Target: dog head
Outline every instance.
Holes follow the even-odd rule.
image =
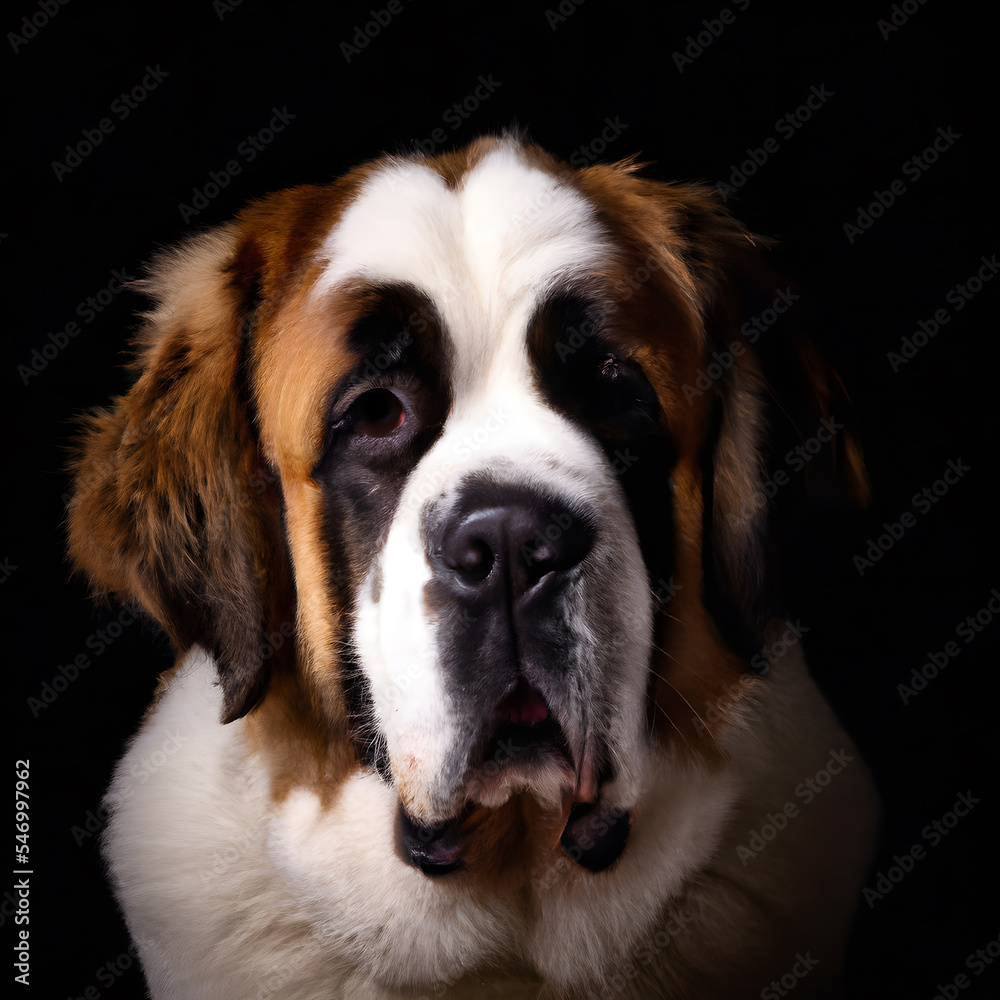
[[[761,544],[768,504],[763,485],[766,381],[737,288],[764,285],[753,241],[702,188],[643,180],[632,163],[572,170],[526,142],[488,138],[438,158],[382,158],[327,186],[294,188],[250,205],[236,220],[161,256],[140,288],[154,300],[142,334],[137,379],[130,393],[90,419],[78,458],[70,522],[70,555],[100,589],[141,602],[180,648],[201,643],[217,660],[226,723],[243,718],[273,765],[275,793],[304,782],[328,789],[357,766],[377,767],[398,792],[400,850],[431,875],[460,866],[475,818],[532,805],[582,864],[599,870],[619,854],[641,795],[648,756],[664,746],[703,756],[712,752],[711,706],[745,667],[766,616]],[[593,812],[604,818],[601,837],[582,846],[576,825]],[[833,448],[856,477],[845,435]]]

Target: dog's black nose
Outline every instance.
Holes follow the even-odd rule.
[[[516,599],[530,590],[549,574],[565,573],[583,561],[593,545],[595,532],[588,520],[578,512],[538,495],[519,489],[504,497],[503,490],[471,509],[467,507],[440,528],[431,552],[431,559],[439,578],[448,578],[469,596],[490,600],[506,596]]]

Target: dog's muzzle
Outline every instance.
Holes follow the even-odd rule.
[[[470,735],[470,747],[460,785],[470,797],[448,821],[427,827],[400,809],[396,842],[402,856],[429,875],[443,875],[462,867],[462,837],[469,811],[482,805],[491,787],[530,788],[533,778],[556,771],[568,788],[586,786],[592,794],[600,779],[588,772],[594,764],[571,746],[564,729],[572,700],[567,688],[574,641],[575,603],[583,586],[586,560],[598,540],[597,520],[583,504],[564,501],[529,487],[477,479],[467,483],[447,509],[432,509],[424,515],[424,544],[433,575],[424,592],[438,622],[437,644],[450,692]],[[602,806],[590,799],[568,798],[569,817],[561,842],[571,858],[595,872],[609,866],[623,850],[630,825],[627,812],[605,817]]]

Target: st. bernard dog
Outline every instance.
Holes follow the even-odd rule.
[[[234,220],[161,255],[140,287],[154,302],[145,319],[134,387],[88,421],[76,461],[70,556],[98,589],[144,607],[181,651],[113,777],[103,850],[153,998],[697,998],[825,995],[835,981],[872,844],[876,802],[865,766],[805,670],[798,626],[776,617],[766,595],[767,438],[790,410],[760,358],[784,336],[773,323],[796,299],[758,263],[755,242],[702,187],[644,180],[633,161],[574,170],[519,137],[501,136],[435,157],[385,156],[328,185],[297,187],[254,202]],[[798,432],[837,427],[828,375],[803,353],[815,415]],[[861,489],[856,445],[831,430],[827,449],[843,480]]]

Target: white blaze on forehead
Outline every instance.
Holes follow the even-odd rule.
[[[346,281],[357,278],[410,283],[427,295],[440,314],[455,349],[453,360],[455,381],[464,386],[479,382],[491,369],[509,372],[523,367],[525,329],[535,306],[552,289],[593,271],[610,251],[591,206],[583,196],[545,172],[525,162],[518,147],[508,144],[491,151],[450,189],[438,172],[420,163],[391,161],[369,179],[325,242],[320,255],[329,263],[315,290],[320,296]]]
[[[475,736],[461,706],[452,703],[440,658],[437,611],[428,604],[425,587],[433,576],[421,528],[428,505],[453,503],[466,476],[477,470],[534,490],[555,506],[584,510],[596,519],[599,537],[588,562],[614,594],[627,645],[594,669],[608,672],[616,715],[625,716],[615,750],[633,763],[620,780],[630,788],[638,782],[640,726],[648,650],[648,591],[643,564],[621,489],[595,441],[548,405],[535,388],[528,357],[527,333],[532,314],[548,295],[603,269],[611,248],[591,204],[575,190],[528,163],[515,145],[500,145],[451,187],[425,164],[390,161],[370,178],[323,245],[324,274],[315,291],[318,297],[355,280],[410,284],[426,296],[442,318],[452,403],[444,430],[408,475],[383,546],[359,589],[353,633],[398,792],[411,815],[427,823],[450,818],[461,804],[463,763]],[[574,638],[584,659],[601,656],[581,623]],[[566,724],[582,729],[585,712]]]

